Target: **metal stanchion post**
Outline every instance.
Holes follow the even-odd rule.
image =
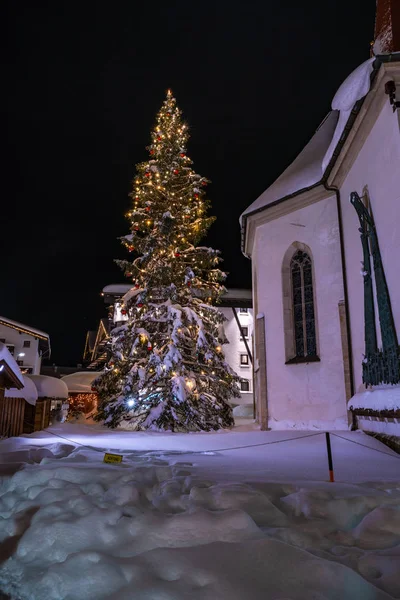
[[[334,475],[332,457],[331,447],[330,440],[330,433],[326,432],[326,440],[328,459],[330,482],[334,482]]]

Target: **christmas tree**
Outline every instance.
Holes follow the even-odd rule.
[[[205,197],[208,181],[194,171],[186,150],[189,134],[174,97],[169,90],[158,115],[149,148],[150,160],[138,165],[132,193],[133,206],[126,216],[130,219],[131,233],[120,240],[133,255],[132,260],[117,261],[124,273],[133,283],[132,289],[123,297],[120,309],[127,320],[112,332],[110,362],[96,384],[100,399],[98,418],[113,428],[123,420],[133,429],[153,429],[177,431],[210,430],[233,426],[233,418],[228,399],[240,396],[237,376],[225,361],[221,345],[227,341],[223,331],[224,316],[215,306],[225,290],[222,284],[226,276],[218,267],[221,259],[218,251],[197,245],[215,218],[206,216],[209,202]]]

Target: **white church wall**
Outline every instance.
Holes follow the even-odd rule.
[[[227,319],[224,325],[224,331],[229,343],[222,345],[226,360],[230,366],[239,376],[243,380],[248,381],[249,391],[241,391],[241,398],[233,398],[231,403],[238,404],[253,404],[253,392],[252,369],[251,361],[248,358],[248,365],[240,364],[245,358],[241,359],[241,356],[247,356],[246,346],[240,335],[237,323],[230,307],[218,307]],[[236,307],[237,316],[242,327],[247,327],[247,341],[250,349],[252,352],[253,318],[253,310],[249,307],[246,312]]]
[[[257,296],[255,303],[258,312],[265,314],[266,332],[268,426],[272,429],[284,429],[288,428],[305,429],[347,428],[347,415],[345,395],[344,374],[338,305],[343,298],[343,287],[336,200],[333,196],[259,226],[256,233],[253,257],[256,267],[257,281],[254,286]],[[286,251],[296,241],[305,244],[310,248],[314,265],[314,278],[320,362],[286,365],[283,311],[282,264]]]
[[[349,201],[350,192],[356,191],[362,197],[366,185],[376,226],[392,307],[397,333],[400,339],[400,287],[399,268],[400,246],[400,133],[399,122],[389,103],[386,102],[369,135],[351,168],[340,190],[341,196],[350,316],[354,375],[356,392],[364,389],[362,382],[362,360],[365,349],[364,339],[363,279],[361,273],[362,249],[358,230],[359,221],[355,210]],[[380,342],[379,322],[377,318],[377,334]]]

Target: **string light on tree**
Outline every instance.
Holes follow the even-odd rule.
[[[128,218],[131,232],[120,240],[133,257],[117,261],[123,271],[135,284],[122,300],[127,319],[123,326],[114,330],[111,349],[113,368],[107,368],[95,384],[101,400],[97,417],[113,428],[123,420],[128,421],[131,429],[154,429],[178,431],[219,429],[233,425],[232,410],[227,400],[239,396],[238,379],[225,360],[221,345],[226,341],[219,337],[224,317],[215,307],[223,292],[224,273],[218,269],[219,251],[199,245],[215,218],[207,216],[209,201],[206,196],[207,180],[195,172],[187,152],[189,133],[170,89],[157,115],[148,150],[148,160],[138,165]]]

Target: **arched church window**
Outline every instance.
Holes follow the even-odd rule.
[[[294,347],[295,357],[299,358],[317,355],[316,331],[315,318],[312,264],[310,255],[299,249],[293,256],[290,263],[290,271],[292,295],[292,305],[293,325]]]

